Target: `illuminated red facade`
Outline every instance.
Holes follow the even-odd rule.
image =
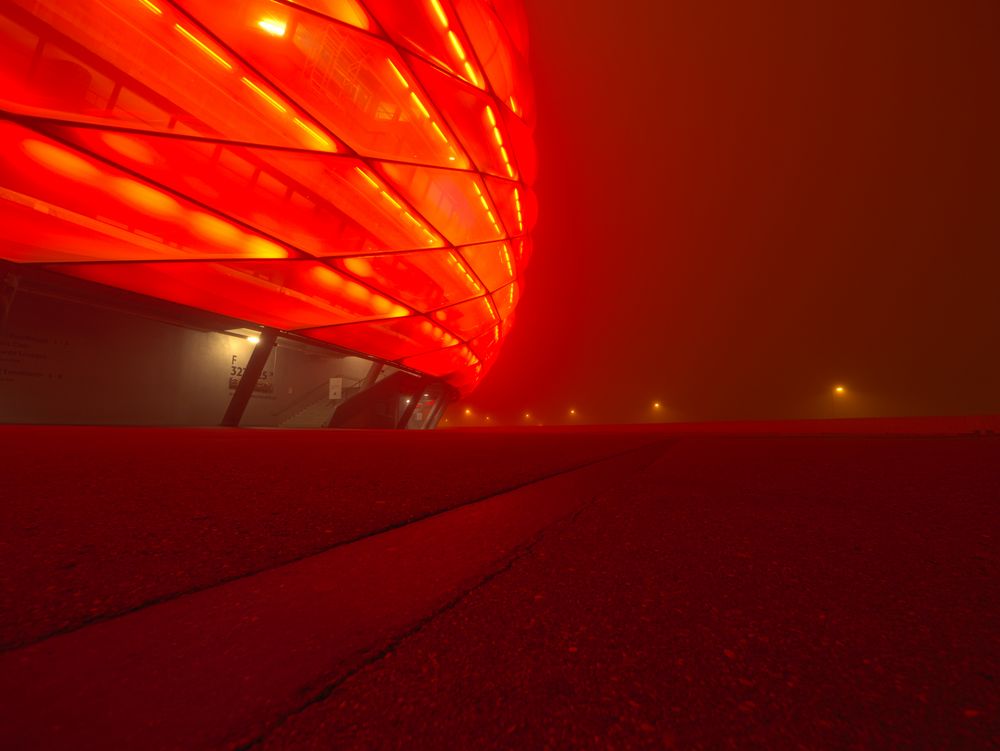
[[[534,215],[533,101],[521,0],[13,0],[0,6],[0,234],[0,258],[288,332],[444,380],[462,392],[472,388],[491,365],[514,318]]]

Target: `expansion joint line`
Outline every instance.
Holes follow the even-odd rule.
[[[526,541],[497,561],[497,567],[478,578],[470,585],[456,593],[453,597],[388,640],[384,645],[333,679],[296,707],[283,714],[271,723],[268,728],[255,737],[236,746],[235,751],[248,751],[257,747],[291,720],[330,698],[338,689],[367,668],[380,662],[394,653],[409,639],[419,633],[441,616],[451,611],[470,596],[513,568],[517,562],[531,555],[537,546],[550,532],[569,527],[604,495],[606,488],[586,498],[578,508],[546,525]],[[667,440],[654,442],[585,464],[577,468],[554,473],[551,477],[569,473],[600,463],[635,453],[658,451],[640,467],[645,470],[659,455],[660,450],[674,441]],[[548,477],[522,484],[521,488],[539,482]]]
[[[342,540],[321,548],[310,550],[299,555],[181,591],[171,592],[142,602],[136,605],[117,611],[96,615],[69,626],[54,630],[32,639],[19,642],[0,644],[0,654],[26,648],[49,639],[73,632],[104,622],[117,619],[148,608],[264,573],[320,555],[332,550],[389,532],[428,519],[500,496],[540,482],[647,449],[669,443],[668,439],[648,443],[640,446],[566,467],[441,508],[418,514],[373,530]]]

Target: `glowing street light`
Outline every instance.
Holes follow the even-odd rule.
[[[833,390],[835,395],[840,396],[844,396],[846,393],[846,388],[842,385],[836,385]]]
[[[653,403],[653,408],[658,410],[659,409],[661,408],[661,403],[657,401]]]
[[[569,410],[569,414],[572,415],[576,415],[576,411],[574,407]]]
[[[467,408],[464,410],[464,414],[467,416],[471,416],[472,412],[471,408]]]

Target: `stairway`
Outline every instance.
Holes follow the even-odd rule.
[[[338,403],[330,400],[325,394],[319,399],[306,405],[301,409],[282,421],[279,426],[283,428],[317,428],[324,427],[328,424],[334,409]]]

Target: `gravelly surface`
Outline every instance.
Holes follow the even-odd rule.
[[[1000,440],[993,438],[854,438],[705,438],[674,442],[657,464],[594,504],[558,534],[546,536],[528,556],[444,613],[393,651],[275,731],[264,744],[267,749],[858,748],[995,748],[1000,740],[998,549],[1000,530]]]
[[[0,426],[0,453],[5,459],[0,519],[0,648],[9,648],[147,603],[287,562],[371,532],[655,440],[649,431],[604,432],[496,431],[483,432],[297,431]]]

